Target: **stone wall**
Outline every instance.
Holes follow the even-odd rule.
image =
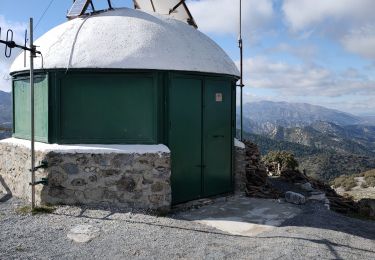
[[[235,193],[245,193],[246,191],[246,162],[245,151],[246,153],[245,145],[241,142],[236,139],[235,140],[235,149],[234,147],[235,155],[234,164],[235,168],[234,175],[234,181]]]
[[[160,146],[164,149],[155,149],[156,146],[144,146],[143,151],[138,151],[140,146],[116,146],[116,150],[109,146],[95,150],[85,149],[71,149],[72,146],[63,146],[40,144],[41,150],[36,145],[36,157],[37,163],[43,160],[48,161],[48,169],[39,169],[36,174],[37,180],[43,177],[48,178],[48,186],[37,185],[36,199],[38,203],[63,204],[82,204],[96,206],[101,205],[128,208],[135,208],[150,209],[160,211],[168,211],[171,205],[170,166],[170,153],[168,147]],[[15,196],[30,200],[31,195],[29,183],[30,179],[30,149],[25,146],[11,140],[15,139],[8,139],[0,142],[0,176]],[[61,149],[61,147],[69,147],[69,149]],[[45,149],[47,145],[51,149]]]

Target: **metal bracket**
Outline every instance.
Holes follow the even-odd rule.
[[[39,185],[41,184],[45,186],[48,185],[48,178],[41,178],[41,180],[39,181],[37,181],[33,183],[29,183],[30,186],[34,186]]]
[[[44,160],[40,162],[40,165],[34,167],[34,172],[38,170],[39,169],[44,169],[48,168],[48,162],[45,160]],[[32,169],[29,170],[32,171]]]

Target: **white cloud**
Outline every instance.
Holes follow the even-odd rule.
[[[304,43],[303,45],[298,44],[292,45],[285,43],[279,43],[281,44],[264,49],[263,53],[265,54],[284,53],[292,54],[295,56],[304,60],[310,60],[314,58],[318,52],[318,51],[317,47],[313,45],[308,43]]]
[[[310,36],[311,33],[320,34],[337,41],[342,44],[345,49],[353,53],[358,54],[368,59],[375,60],[375,51],[373,46],[375,46],[375,17],[374,13],[375,7],[375,0],[284,0],[282,8],[286,22],[292,32],[306,34],[307,31]]]
[[[350,33],[343,37],[341,41],[345,48],[350,51],[358,54],[366,58],[370,58],[375,60],[375,23],[372,25],[368,25],[358,29],[354,30]]]
[[[282,8],[284,12],[287,21],[293,30],[302,30],[310,27],[314,27],[318,24],[324,22],[338,22],[361,23],[370,20],[374,21],[374,17],[373,13],[375,9],[375,1],[371,0],[297,0],[284,0]]]
[[[200,29],[201,30],[207,33],[224,34],[238,34],[239,22],[239,0],[190,0],[188,4],[193,16],[197,22]],[[272,0],[246,0],[242,2],[243,8],[243,23],[244,33],[248,34],[256,31],[261,32],[265,25],[266,25],[273,19],[274,15],[273,4]]]
[[[19,50],[15,49],[12,50],[12,55],[9,59],[5,57],[4,53],[5,49],[5,45],[1,44],[0,47],[0,90],[11,91],[11,80],[9,74],[9,69],[12,62],[19,52]],[[6,20],[5,17],[0,15],[0,26],[2,30],[1,33],[1,39],[5,40],[6,36],[7,29],[12,29],[14,34],[13,40],[17,42],[22,44],[24,41],[24,32],[28,25],[20,23]]]
[[[354,69],[351,69],[343,73],[338,73],[316,65],[294,65],[282,62],[275,62],[263,57],[257,57],[245,60],[245,84],[251,88],[255,88],[272,90],[278,93],[283,98],[292,96],[297,97],[311,96],[330,97],[334,98],[346,95],[363,95],[364,97],[368,95],[375,95],[375,81],[369,79],[364,75]]]

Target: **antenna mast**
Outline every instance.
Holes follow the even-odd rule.
[[[239,38],[238,42],[240,51],[240,86],[239,84],[240,90],[240,136],[241,142],[243,139],[243,86],[244,88],[243,79],[243,48],[242,29],[242,0],[239,0]]]
[[[29,23],[30,43],[29,47],[26,46],[27,40],[27,31],[25,34],[25,45],[23,46],[16,43],[13,39],[14,32],[10,29],[7,29],[6,40],[1,40],[1,27],[0,30],[0,43],[5,45],[5,55],[8,59],[12,54],[12,49],[14,48],[21,49],[30,53],[30,118],[31,123],[30,127],[31,155],[31,180],[30,184],[31,188],[31,205],[32,211],[35,207],[35,186],[39,184],[43,184],[44,181],[35,182],[35,173],[37,169],[43,166],[39,166],[35,167],[35,139],[34,108],[35,110],[34,101],[34,59],[37,54],[41,55],[41,52],[36,50],[36,46],[34,46],[33,37],[33,20],[31,17]]]

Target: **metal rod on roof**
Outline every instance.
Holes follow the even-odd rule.
[[[113,9],[111,4],[111,0],[107,0],[109,8],[109,9]]]
[[[170,14],[176,10],[180,5],[184,4],[184,1],[186,0],[182,0],[176,4],[171,10],[170,8],[169,14]]]
[[[95,8],[93,3],[92,0],[90,0],[90,4],[93,12],[95,12]]]
[[[242,0],[239,0],[239,14],[239,38],[240,58],[240,136],[241,142],[243,139],[243,86],[244,88],[243,79],[243,49],[242,30]]]
[[[156,12],[155,6],[154,5],[153,0],[150,0],[150,2],[152,6],[153,11]]]

